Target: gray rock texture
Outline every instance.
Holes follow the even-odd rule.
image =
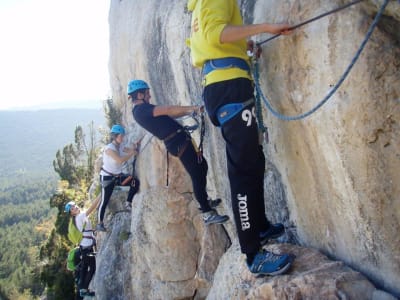
[[[177,160],[171,157],[168,171],[166,167],[166,152],[162,143],[146,134],[143,144],[150,141],[138,158],[137,170],[142,182],[141,192],[135,197],[132,214],[118,211],[126,196],[122,190],[114,195],[108,213],[109,232],[99,236],[98,272],[93,283],[99,299],[390,299],[400,296],[400,138],[400,2],[390,1],[381,20],[347,79],[329,101],[313,115],[301,121],[282,121],[276,118],[263,106],[264,123],[268,127],[269,143],[263,143],[267,161],[265,177],[265,199],[268,217],[275,222],[283,222],[288,229],[280,244],[269,245],[270,250],[292,252],[298,257],[288,275],[257,279],[248,272],[238,248],[234,225],[204,227],[191,191],[190,180]],[[185,43],[190,31],[190,17],[184,0],[149,0],[143,1],[111,0],[109,19],[110,27],[110,70],[113,100],[122,113],[130,142],[141,137],[145,132],[134,123],[126,94],[126,86],[129,80],[136,78],[144,79],[152,86],[152,103],[190,105],[201,104],[200,70],[193,69]],[[292,35],[280,37],[264,45],[260,65],[260,81],[262,89],[276,110],[286,115],[297,115],[314,107],[336,83],[352,59],[382,2],[369,0],[296,30]],[[240,2],[246,23],[275,22],[289,22],[295,24],[342,5],[344,1],[300,1],[244,0]],[[207,121],[205,155],[209,164],[208,189],[211,196],[224,199],[219,211],[231,216],[224,146],[220,132]],[[268,38],[268,34],[257,37],[258,41]],[[170,185],[165,188],[167,170]]]

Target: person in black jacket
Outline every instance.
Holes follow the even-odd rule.
[[[203,156],[196,149],[193,141],[189,133],[174,119],[195,113],[203,113],[203,107],[197,106],[157,106],[150,103],[150,88],[148,84],[142,80],[133,80],[129,82],[127,90],[129,100],[132,101],[133,107],[132,112],[134,118],[139,125],[164,142],[169,153],[174,156],[178,157],[191,178],[194,193],[202,211],[205,224],[220,224],[225,222],[230,218],[225,215],[219,215],[213,207],[217,206],[221,200],[210,200],[206,190],[206,179],[208,168],[207,162]]]

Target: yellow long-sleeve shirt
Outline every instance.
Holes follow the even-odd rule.
[[[220,36],[226,25],[242,25],[243,21],[236,0],[188,0],[188,10],[192,12],[191,31],[191,35],[186,44],[191,48],[191,54],[192,64],[196,67],[202,68],[204,63],[208,60],[227,57],[237,57],[248,61],[247,51],[247,43],[245,39],[236,42],[226,43],[220,43]],[[251,79],[250,75],[247,71],[237,68],[229,68],[231,69],[215,70],[206,75],[204,82],[205,85],[221,81],[242,77]]]

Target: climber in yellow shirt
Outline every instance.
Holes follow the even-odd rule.
[[[280,237],[284,232],[283,224],[271,224],[267,219],[265,214],[264,193],[264,184],[265,158],[259,139],[258,130],[254,113],[253,82],[251,77],[246,38],[260,33],[287,34],[291,33],[289,24],[262,24],[244,25],[236,0],[188,0],[188,9],[192,12],[191,33],[187,43],[191,50],[191,58],[194,66],[202,69],[203,83],[204,87],[203,98],[207,112],[213,124],[221,127],[222,135],[226,143],[226,150],[228,174],[230,183],[232,207],[241,250],[246,256],[247,266],[252,273],[259,275],[277,275],[286,272],[289,268],[293,260],[293,256],[286,254],[277,255],[261,248],[270,239]]]

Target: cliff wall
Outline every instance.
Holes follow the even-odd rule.
[[[123,293],[119,299],[184,299],[189,298],[230,299],[282,299],[289,298],[326,299],[333,295],[340,299],[362,299],[382,296],[377,288],[400,297],[400,184],[400,48],[400,5],[398,1],[390,1],[378,25],[346,81],[326,104],[308,118],[298,121],[283,121],[275,117],[263,106],[264,121],[269,133],[269,143],[263,144],[267,162],[265,177],[265,198],[268,218],[285,223],[288,232],[281,244],[269,245],[276,251],[291,251],[298,256],[292,272],[279,278],[256,280],[247,271],[240,253],[233,224],[204,228],[191,191],[190,181],[179,162],[172,157],[168,170],[166,166],[166,153],[163,144],[147,134],[143,142],[146,146],[138,157],[137,170],[142,182],[141,192],[136,196],[132,215],[119,211],[117,203],[111,206],[108,216],[112,232],[100,237],[99,267],[94,284],[106,300],[115,287],[109,287],[104,272],[108,272]],[[113,100],[122,112],[124,125],[128,128],[130,141],[134,141],[145,133],[134,123],[126,94],[126,85],[130,79],[145,79],[152,87],[152,103],[190,105],[201,104],[200,71],[191,67],[189,50],[184,43],[190,32],[190,17],[184,0],[150,0],[142,1],[112,0],[109,14],[110,32],[110,70]],[[336,83],[354,56],[382,2],[370,0],[300,28],[290,36],[280,37],[264,45],[260,65],[260,81],[262,89],[278,111],[286,115],[297,115],[314,107]],[[302,1],[242,0],[241,5],[246,23],[275,22],[287,21],[295,24],[342,5],[342,1]],[[224,200],[220,211],[231,216],[229,187],[226,174],[226,157],[220,132],[207,121],[205,152],[209,165],[209,193]],[[109,253],[123,257],[127,261],[118,263],[120,267],[113,269],[114,263],[104,256]],[[270,35],[262,35],[257,40],[263,40]],[[322,294],[323,286],[330,294]],[[168,175],[169,187],[165,186]]]

